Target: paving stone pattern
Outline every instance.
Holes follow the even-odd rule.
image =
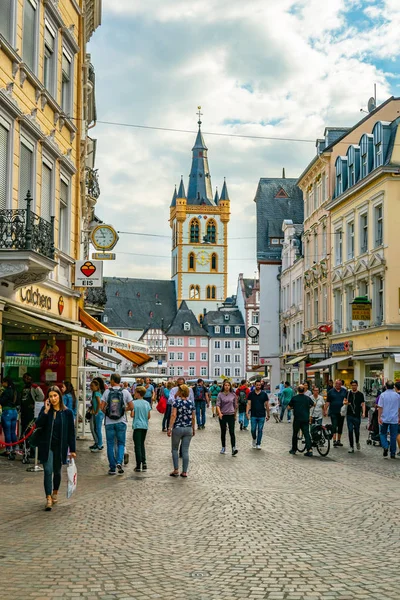
[[[67,502],[64,473],[59,505],[50,513],[44,512],[43,474],[28,473],[19,460],[13,463],[0,458],[1,511],[0,516],[0,600],[43,600],[83,598],[87,600],[145,600],[149,599],[220,600],[259,599],[282,600],[382,600],[399,598],[400,580],[398,545],[400,534],[400,460],[383,460],[381,448],[366,446],[366,432],[363,426],[362,451],[353,455],[347,453],[347,439],[343,448],[333,449],[327,458],[288,455],[291,427],[287,423],[266,425],[262,451],[251,449],[250,433],[237,431],[239,454],[234,459],[230,454],[220,455],[218,420],[209,417],[205,431],[197,432],[192,442],[190,472],[188,480],[168,477],[171,469],[170,441],[161,431],[161,418],[154,409],[147,444],[149,471],[135,474],[130,424],[128,448],[131,459],[124,476],[108,477],[106,455],[89,453],[90,439],[78,442],[78,491]]]

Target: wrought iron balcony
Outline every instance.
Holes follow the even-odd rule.
[[[27,209],[0,209],[0,251],[17,251],[19,250],[36,252],[50,259],[54,259],[54,217],[51,217],[51,222],[48,222],[31,211],[32,198],[29,190],[26,199]]]
[[[95,200],[99,199],[100,194],[100,190],[98,174],[98,169],[95,169],[87,167],[86,170],[86,186],[88,195]]]

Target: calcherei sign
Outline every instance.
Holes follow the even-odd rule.
[[[44,294],[38,288],[34,289],[32,285],[30,288],[24,288],[20,289],[20,301],[26,304],[44,309],[51,311],[52,307],[51,297]]]
[[[102,287],[103,283],[103,261],[88,260],[76,261],[75,266],[75,279],[74,283],[75,287]]]

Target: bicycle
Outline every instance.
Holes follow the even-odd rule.
[[[330,444],[331,434],[328,427],[324,425],[310,425],[310,435],[313,448],[316,448],[320,456],[326,457],[330,450]],[[297,443],[297,448],[298,452],[304,452],[306,448],[305,442],[305,438],[301,429],[298,434]]]

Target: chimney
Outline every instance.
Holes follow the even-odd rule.
[[[282,173],[282,179],[285,179],[285,168],[283,168]]]

